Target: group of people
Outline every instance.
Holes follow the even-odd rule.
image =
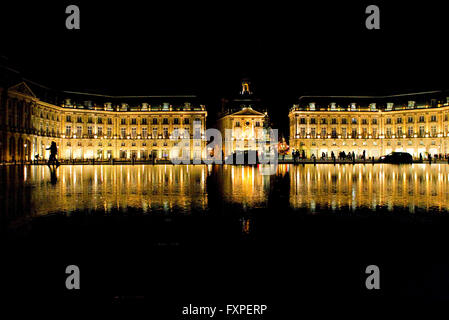
[[[338,158],[339,161],[343,160],[347,160],[352,161],[356,159],[356,155],[354,151],[346,153],[345,151],[342,151],[338,153]],[[301,150],[293,150],[292,152],[292,156],[295,163],[300,160],[304,160],[307,159],[305,152],[305,150],[299,151]],[[321,155],[320,159],[323,160],[331,159],[332,161],[336,161],[337,159],[336,155],[332,150],[330,156],[331,157],[329,157],[327,152],[322,152]],[[359,157],[359,159],[365,161],[366,159],[366,152],[365,149]],[[316,154],[311,154],[311,158],[312,160],[316,160],[318,158],[314,155]]]

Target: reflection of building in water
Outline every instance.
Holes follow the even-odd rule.
[[[267,197],[270,185],[270,176],[261,174],[262,166],[230,166],[226,165],[214,167],[215,171],[214,173],[218,180],[218,185],[223,198],[226,202],[237,204],[241,204],[245,207],[264,207],[267,203]]]
[[[363,207],[375,209],[379,205],[387,208],[400,207],[408,208],[412,211],[416,208],[439,210],[449,210],[449,167],[445,165],[431,165],[417,164],[404,166],[390,165],[361,165],[352,165],[289,166],[290,174],[290,205],[294,208],[308,208],[313,211],[319,208],[328,209],[328,208],[337,209],[343,207],[356,208]]]
[[[257,140],[265,141],[263,130],[268,124],[267,111],[261,112],[260,100],[254,97],[250,87],[250,81],[244,78],[241,83],[242,87],[240,96],[229,101],[223,100],[222,111],[217,122],[217,128],[222,134],[224,156],[227,156],[236,151],[253,150],[257,150],[262,152],[261,147],[257,145]],[[226,129],[230,133],[226,137]]]
[[[290,146],[296,150],[304,150],[308,158],[313,154],[319,157],[324,153],[330,156],[332,150],[337,156],[340,151],[353,152],[360,156],[365,150],[367,157],[378,157],[393,151],[408,152],[415,157],[449,153],[449,93],[445,92],[434,91],[415,94],[409,94],[381,97],[321,97],[311,96],[301,97],[298,104],[294,105],[289,113],[290,125]]]
[[[130,207],[140,209],[144,211],[157,210],[167,211],[176,210],[187,212],[194,209],[203,210],[207,209],[207,199],[206,182],[207,170],[206,166],[185,165],[181,166],[164,165],[148,166],[139,165],[135,166],[85,166],[80,165],[76,166],[61,166],[57,171],[58,181],[56,185],[51,184],[50,172],[46,166],[26,166],[20,169],[26,172],[18,178],[23,180],[10,184],[16,188],[20,188],[28,190],[29,195],[17,201],[27,201],[28,208],[24,211],[39,214],[61,211],[66,212],[77,210],[91,209],[108,211],[113,208],[123,208]],[[24,208],[15,201],[10,205],[11,209]],[[14,166],[8,167],[4,169],[9,171],[15,170]],[[13,199],[4,199],[8,203]]]
[[[48,159],[50,153],[46,149],[52,141],[57,142],[59,159],[140,159],[177,157],[196,158],[204,156],[206,142],[204,138],[207,112],[204,105],[193,103],[195,96],[156,96],[120,97],[74,93],[56,93],[50,99],[48,90],[22,82],[6,89],[0,87],[0,161],[33,160],[35,155],[39,155],[41,159]],[[60,99],[61,95],[73,97],[71,99]],[[174,141],[175,136],[185,140]],[[35,91],[40,91],[41,96],[36,96]]]

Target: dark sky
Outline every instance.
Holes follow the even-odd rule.
[[[383,94],[431,89],[448,88],[447,37],[449,26],[445,21],[446,11],[442,5],[431,1],[416,3],[408,1],[394,1],[395,5],[382,1],[368,2],[314,1],[309,4],[303,1],[183,1],[127,1],[101,1],[62,1],[58,4],[47,1],[20,2],[1,5],[1,54],[7,56],[11,64],[23,72],[26,77],[55,88],[103,93],[115,95],[137,95],[193,93],[199,95],[212,114],[219,108],[221,97],[230,96],[239,90],[239,79],[244,76],[251,77],[257,93],[271,109],[273,121],[280,124],[286,121],[289,107],[303,94],[334,94],[343,95],[366,94]],[[78,4],[81,11],[81,30],[65,30],[65,7],[70,4]],[[365,25],[365,9],[370,3],[380,6],[381,30],[366,30]]]

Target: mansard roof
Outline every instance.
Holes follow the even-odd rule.
[[[408,108],[436,107],[448,103],[449,92],[442,90],[437,90],[431,91],[389,95],[381,96],[301,96],[292,109],[311,110],[310,106],[315,104],[315,110],[318,111],[327,109],[333,105],[337,110],[343,110],[353,105],[359,110],[370,109],[370,107],[375,105],[376,110],[380,110],[387,109],[388,105],[394,109],[407,107]],[[410,106],[409,102],[413,102]]]

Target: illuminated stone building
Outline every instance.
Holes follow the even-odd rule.
[[[49,155],[48,147],[53,140],[58,144],[58,158],[63,159],[146,159],[153,157],[157,159],[168,159],[172,157],[198,158],[204,155],[206,142],[204,138],[207,112],[204,105],[192,103],[196,96],[145,96],[119,97],[66,92],[57,93],[68,97],[56,102],[46,102],[36,95],[27,83],[22,82],[7,89],[0,88],[1,101],[0,110],[0,161],[30,161],[37,155],[42,159],[48,159]]]
[[[296,150],[304,150],[308,158],[313,154],[319,158],[324,152],[329,158],[332,151],[337,157],[339,152],[354,152],[359,156],[365,151],[366,157],[377,157],[394,151],[411,153],[415,158],[422,156],[445,154],[449,153],[448,145],[449,139],[449,94],[442,91],[433,91],[411,94],[377,97],[329,97],[307,96],[301,97],[298,103],[292,107],[289,114],[290,132],[290,147]]]
[[[223,154],[226,156],[236,151],[255,150],[260,151],[260,146],[257,145],[256,141],[265,141],[264,128],[267,128],[268,122],[268,117],[267,112],[261,110],[260,100],[254,96],[248,79],[241,80],[241,90],[239,96],[233,99],[223,101],[222,109],[217,122],[217,128],[221,133],[223,141]]]

